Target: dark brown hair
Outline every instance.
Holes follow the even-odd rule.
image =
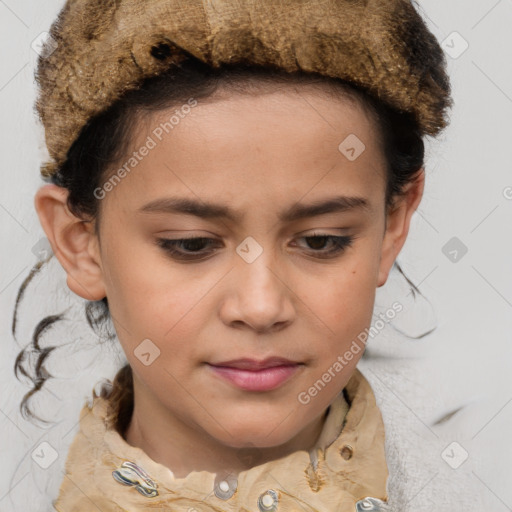
[[[184,102],[189,98],[208,99],[221,85],[249,93],[254,84],[319,84],[319,91],[338,93],[348,100],[357,102],[375,120],[387,166],[386,207],[390,207],[401,194],[405,185],[413,180],[424,163],[424,143],[417,121],[410,113],[397,111],[369,94],[362,88],[342,80],[303,72],[287,73],[279,69],[238,64],[214,69],[193,57],[185,62],[159,75],[145,80],[138,89],[129,91],[112,106],[89,121],[67,153],[67,160],[52,178],[51,182],[70,191],[67,201],[69,210],[77,217],[95,220],[96,233],[99,238],[100,201],[95,197],[94,190],[105,182],[113,164],[121,160],[130,143],[130,137],[136,120],[151,112]],[[45,317],[36,326],[31,343],[18,354],[14,367],[17,378],[19,372],[32,381],[33,387],[24,397],[20,407],[23,417],[34,416],[27,403],[30,397],[40,389],[51,375],[46,371],[44,363],[56,346],[40,347],[39,339],[53,324],[62,318],[62,314]],[[125,365],[116,375],[111,387],[104,386],[99,394],[109,396],[112,407],[109,418],[115,420],[115,427],[120,433],[124,432],[130,420],[133,408],[133,382],[130,365]],[[88,302],[85,308],[86,318],[91,328],[96,330],[110,318],[107,297],[101,300]],[[12,331],[15,338],[18,305],[27,285],[45,262],[38,262],[20,288],[16,302],[13,318]],[[443,77],[445,63],[440,53],[421,56]],[[413,295],[420,292],[405,275],[396,261],[396,266],[412,288]],[[38,355],[36,363],[31,367],[27,352],[34,352]],[[446,92],[450,90],[449,82],[440,80]],[[109,339],[115,339],[115,334],[110,334]]]

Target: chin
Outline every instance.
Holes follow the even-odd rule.
[[[275,427],[269,427],[269,423],[259,422],[257,424],[245,425],[240,425],[235,429],[230,427],[226,429],[229,433],[224,431],[220,432],[221,438],[217,437],[218,440],[227,446],[237,449],[263,449],[270,448],[282,445],[291,440],[297,433],[291,432],[280,429],[279,426]]]

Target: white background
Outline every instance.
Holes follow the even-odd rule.
[[[464,405],[453,441],[459,440],[469,454],[474,492],[485,497],[494,511],[512,510],[512,440],[512,178],[510,154],[512,139],[512,1],[421,0],[419,10],[440,42],[446,40],[459,52],[465,39],[470,47],[457,58],[447,57],[455,102],[450,125],[436,141],[427,140],[427,177],[424,198],[413,218],[409,238],[398,260],[406,273],[427,298],[410,304],[399,328],[410,334],[438,326],[428,337],[410,341],[389,327],[369,343],[368,353],[382,361],[380,376],[399,364],[413,368],[414,385],[423,392],[407,395],[404,382],[394,384],[393,396],[424,424]],[[20,307],[16,341],[11,333],[12,317],[17,291],[38,257],[32,250],[44,235],[33,206],[33,195],[41,183],[38,166],[46,156],[42,129],[37,123],[33,110],[36,92],[33,77],[37,55],[31,48],[32,41],[48,29],[64,2],[55,0],[0,0],[0,162],[2,182],[0,189],[0,232],[2,264],[0,274],[1,393],[0,412],[0,512],[50,510],[41,504],[46,493],[54,499],[69,444],[73,436],[81,406],[95,383],[103,377],[112,378],[121,361],[116,347],[100,346],[85,322],[82,300],[68,292],[64,274],[55,257],[49,267],[33,280]],[[44,345],[74,344],[54,351],[46,367],[54,376],[31,404],[35,411],[51,422],[46,429],[23,419],[18,406],[29,385],[14,378],[14,361],[20,349],[30,342],[34,327],[45,316],[66,310],[66,319],[46,335]],[[394,274],[384,289],[378,291],[377,307],[405,296],[404,281]],[[57,460],[45,471],[30,456],[45,441],[55,447]],[[467,247],[467,253],[454,263],[443,252],[443,247],[454,236]],[[380,397],[377,378],[367,374]],[[426,408],[425,396],[436,396]],[[360,363],[363,370],[372,358]]]

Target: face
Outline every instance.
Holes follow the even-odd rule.
[[[169,132],[155,131],[175,113],[176,107],[154,114],[139,124],[130,146],[139,155],[115,185],[102,187],[100,241],[86,230],[68,252],[45,213],[43,191],[37,197],[38,212],[61,263],[68,270],[68,286],[82,297],[98,300],[106,295],[119,340],[134,373],[136,392],[160,415],[179,419],[181,423],[225,446],[242,447],[249,441],[255,446],[268,447],[285,443],[317,420],[347,383],[365,348],[358,336],[370,327],[376,288],[382,285],[406,237],[410,218],[421,197],[421,179],[397,209],[386,216],[384,197],[386,179],[385,164],[373,121],[356,103],[330,98],[314,87],[287,87],[252,95],[218,93],[214,98],[189,108]],[[258,369],[233,360],[252,360],[253,365],[270,358],[281,358]],[[350,350],[352,359],[342,356]]]

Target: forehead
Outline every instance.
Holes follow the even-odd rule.
[[[270,207],[306,197],[312,201],[329,193],[368,197],[372,203],[378,203],[384,192],[386,174],[379,133],[373,117],[356,99],[335,94],[330,88],[299,84],[280,84],[275,87],[261,87],[245,92],[228,87],[219,89],[209,98],[196,100],[195,106],[184,108],[185,103],[144,115],[136,125],[125,164],[132,151],[139,153],[144,146],[151,147],[132,169],[114,193],[127,200],[134,207],[166,195],[191,197],[218,202],[220,193],[225,201],[240,207],[257,204]]]

